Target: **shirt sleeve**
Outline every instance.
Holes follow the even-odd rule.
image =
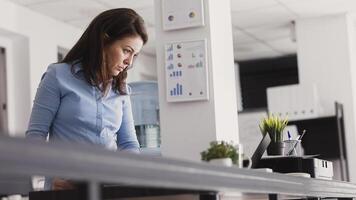
[[[123,113],[121,126],[117,134],[118,134],[118,138],[117,143],[118,149],[122,150],[126,150],[134,152],[139,152],[139,145],[136,134],[132,112],[131,103],[129,96],[125,96],[123,101],[122,102]]]
[[[60,102],[60,91],[56,75],[55,67],[49,66],[47,70],[42,77],[41,81],[37,90],[33,105],[30,119],[27,132],[26,130],[26,137],[30,139],[46,140],[48,133],[58,109]]]

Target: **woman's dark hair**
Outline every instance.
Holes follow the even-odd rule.
[[[130,36],[140,36],[144,44],[147,42],[148,38],[146,29],[144,25],[144,20],[134,10],[126,8],[118,8],[105,11],[98,15],[89,25],[81,37],[78,41],[61,62],[66,63],[72,63],[72,72],[74,72],[74,64],[81,63],[85,78],[88,83],[98,88],[101,92],[105,93],[110,83],[112,83],[113,90],[121,94],[127,94],[126,87],[126,80],[128,67],[117,76],[112,78],[111,71],[104,64],[103,53],[106,46],[111,44],[116,41]]]

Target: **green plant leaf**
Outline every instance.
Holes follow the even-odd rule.
[[[236,164],[237,164],[238,160],[238,154],[237,149],[232,145],[234,144],[223,141],[214,141],[210,143],[210,147],[205,151],[201,152],[201,159],[205,161],[210,161],[211,159],[226,158],[231,158],[233,163]]]
[[[287,118],[283,119],[276,115],[270,114],[269,116],[261,120],[259,127],[262,134],[264,135],[268,133],[270,136],[272,141],[275,142],[281,142],[283,139],[283,131],[288,124],[288,120]]]

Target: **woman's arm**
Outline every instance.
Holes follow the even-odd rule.
[[[26,137],[31,139],[46,140],[50,127],[57,112],[60,102],[60,91],[58,83],[54,66],[50,65],[47,70],[43,75],[36,94],[29,123],[28,129],[26,132]]]
[[[135,152],[139,152],[139,145],[136,134],[132,112],[131,103],[129,96],[125,96],[123,101],[122,102],[123,114],[121,126],[117,134],[118,134],[117,145],[119,150],[127,150]]]

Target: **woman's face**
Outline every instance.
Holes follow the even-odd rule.
[[[120,73],[126,68],[132,65],[133,61],[134,61],[135,57],[137,57],[143,45],[143,41],[140,36],[136,35],[134,36],[130,36],[122,38],[124,39],[118,40],[116,41],[106,47],[105,47],[104,51],[105,61],[108,67],[111,71],[112,76],[116,76]]]

